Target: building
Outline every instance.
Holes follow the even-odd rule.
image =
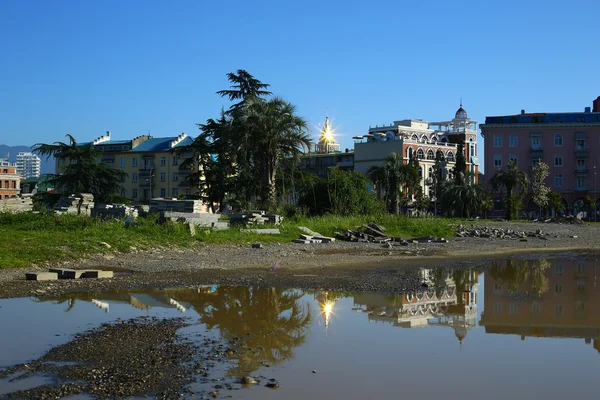
[[[328,117],[327,116],[319,139],[316,143],[311,143],[309,147],[309,152],[302,155],[299,169],[310,172],[320,177],[327,177],[327,170],[332,167],[337,167],[343,170],[352,171],[354,168],[354,151],[347,149],[343,152],[340,151],[340,145],[335,139],[333,131]]]
[[[458,287],[453,278],[453,274],[445,271],[428,269],[421,269],[420,271],[423,282],[427,284],[429,290],[414,292],[410,292],[393,296],[375,293],[361,293],[354,296],[354,310],[368,314],[369,321],[389,323],[395,327],[404,328],[410,328],[430,326],[441,326],[453,329],[456,337],[461,344],[465,338],[469,330],[477,326],[477,308],[479,285],[478,281],[479,273],[472,270],[463,270],[461,278],[467,277],[467,285]],[[433,277],[437,274],[442,276]]]
[[[479,171],[477,135],[477,121],[468,118],[467,113],[461,104],[452,120],[439,122],[431,122],[411,119],[396,121],[388,125],[370,127],[368,134],[354,137],[355,141],[354,167],[355,171],[367,173],[370,168],[376,166],[383,166],[388,155],[392,153],[399,153],[407,163],[414,153],[419,160],[420,166],[419,172],[424,195],[429,196],[429,186],[433,179],[435,159],[438,153],[444,157],[446,175],[453,167],[455,162],[458,142],[464,142],[464,153],[467,165],[467,170],[473,172],[472,181],[476,183]]]
[[[12,164],[5,159],[0,159],[0,199],[2,200],[15,197],[20,193],[20,178],[17,172],[17,168],[15,164]]]
[[[576,260],[539,260],[529,266],[525,260],[511,260],[510,264],[506,261],[500,266],[486,270],[484,282],[484,312],[479,323],[485,327],[486,333],[495,334],[517,335],[523,340],[529,337],[538,338],[579,338],[600,353],[600,284],[597,283],[599,270],[595,258],[585,258],[581,257]]]
[[[546,183],[552,190],[560,194],[567,213],[586,215],[588,211],[585,206],[586,202],[591,200],[592,208],[595,201],[598,210],[598,196],[596,184],[596,168],[600,169],[600,96],[593,103],[593,110],[586,106],[583,112],[544,112],[528,113],[523,110],[518,114],[502,116],[488,116],[481,126],[482,135],[486,138],[484,147],[486,180],[491,178],[497,170],[505,168],[510,160],[515,161],[521,170],[528,171],[538,159],[549,165],[550,173]],[[533,215],[537,210],[529,196],[524,203],[524,209]],[[502,214],[502,199],[500,194],[495,194],[494,211]]]
[[[176,155],[173,150],[192,143],[193,139],[184,133],[173,137],[155,138],[149,135],[142,135],[129,140],[112,140],[109,131],[107,134],[98,138],[92,142],[83,144],[91,144],[102,153],[101,161],[112,167],[126,172],[128,176],[121,181],[122,190],[120,194],[135,201],[148,201],[154,197],[173,198],[183,195],[187,196],[196,193],[186,181],[185,177],[191,173],[191,169],[184,169],[180,163],[192,154]],[[64,168],[62,160],[56,159],[56,170],[59,174]]]
[[[17,172],[23,179],[39,177],[41,170],[41,159],[36,155],[32,153],[28,152],[21,152],[17,154],[16,162]]]

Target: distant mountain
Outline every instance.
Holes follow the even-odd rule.
[[[32,151],[31,147],[27,146],[14,146],[0,145],[0,158],[5,158],[8,153],[9,162],[16,162],[16,157],[19,152],[30,152]],[[51,173],[55,173],[55,166],[53,156],[46,160],[46,157],[41,157],[41,174]]]

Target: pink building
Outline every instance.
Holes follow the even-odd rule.
[[[596,210],[600,212],[600,183],[596,178],[596,172],[600,173],[600,96],[593,103],[593,109],[587,106],[583,112],[527,113],[523,110],[518,114],[514,115],[486,117],[485,124],[479,125],[485,140],[484,146],[486,183],[500,169],[505,168],[510,160],[515,160],[522,171],[529,171],[535,161],[541,160],[549,165],[551,171],[546,183],[552,190],[561,194],[565,209],[565,213],[594,218],[593,207],[589,210],[584,206],[586,198],[596,203]],[[531,200],[531,196],[526,196],[522,210],[533,216],[537,211]],[[494,214],[502,215],[501,194],[491,194],[494,198]]]

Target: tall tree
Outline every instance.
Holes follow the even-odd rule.
[[[455,160],[455,165],[453,169],[454,181],[455,185],[461,186],[465,181],[465,177],[467,170],[466,161],[464,153],[464,142],[460,141],[457,146],[457,152]]]
[[[248,100],[242,118],[242,122],[249,133],[253,144],[252,153],[253,168],[258,171],[262,187],[262,201],[273,209],[276,205],[276,181],[277,171],[284,157],[298,159],[301,153],[300,147],[308,148],[310,140],[307,123],[304,119],[296,115],[296,107],[277,96],[268,100],[253,98]]]
[[[535,205],[539,208],[540,216],[543,208],[545,208],[548,203],[548,195],[550,192],[550,188],[545,185],[545,180],[549,174],[549,165],[540,160],[538,160],[536,164],[532,167],[531,171],[532,175],[532,199]]]
[[[111,167],[101,161],[101,152],[94,148],[92,143],[80,145],[72,135],[66,135],[68,142],[56,142],[52,144],[37,143],[33,147],[33,151],[48,158],[52,155],[63,164],[62,171],[50,176],[49,183],[54,186],[59,193],[91,193],[99,201],[106,201],[119,193],[121,180],[127,176],[126,172]]]
[[[400,214],[401,201],[403,197],[403,188],[411,188],[418,184],[419,180],[418,172],[411,164],[405,164],[402,155],[398,153],[391,153],[387,157],[383,166],[370,168],[367,173],[372,179],[377,179],[379,183],[385,190],[389,210],[396,214]]]
[[[494,192],[499,190],[506,189],[506,194],[505,199],[507,219],[511,219],[517,216],[519,208],[513,203],[522,201],[522,197],[529,185],[529,180],[526,173],[520,170],[515,161],[510,161],[507,170],[499,170],[490,180],[490,184]]]

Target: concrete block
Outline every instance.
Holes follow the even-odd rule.
[[[113,278],[114,274],[113,271],[92,270],[87,270],[80,276],[83,278]]]
[[[244,229],[243,232],[250,232],[260,234],[280,234],[280,230],[278,229]]]
[[[79,270],[63,268],[50,268],[49,270],[50,272],[54,272],[58,274],[58,279],[77,279],[81,278],[81,275],[87,271],[85,270]]]
[[[252,244],[251,248],[252,247],[254,249],[261,249],[264,247],[262,246],[264,245],[260,244],[256,243],[258,244]]]
[[[54,272],[30,272],[25,274],[26,276],[26,280],[47,281],[54,280],[58,280],[58,273]]]
[[[299,239],[295,239],[291,242],[296,243],[305,244],[309,244],[310,242],[310,240]]]
[[[320,240],[324,243],[326,243],[335,242],[335,238],[323,236],[316,236],[311,239],[314,239]]]

